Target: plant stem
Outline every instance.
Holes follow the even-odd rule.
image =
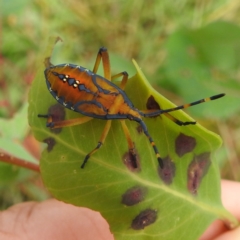
[[[11,164],[12,164],[22,167],[38,172],[40,172],[40,170],[39,165],[25,160],[21,159],[5,153],[1,152],[0,153],[0,161],[5,162]]]

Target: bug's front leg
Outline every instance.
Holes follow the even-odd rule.
[[[109,55],[107,49],[108,48],[102,47],[101,47],[98,52],[95,63],[93,70],[93,73],[97,73],[101,60],[102,60],[102,62],[104,73],[104,77],[109,80],[111,80],[111,69]]]
[[[48,127],[52,129],[66,127],[78,125],[85,123],[91,120],[92,120],[92,118],[87,116],[78,118],[71,119],[58,121],[53,121],[53,118],[51,114],[38,114],[38,117],[44,118],[48,118],[47,119],[46,127]]]
[[[54,126],[54,124],[51,114],[38,114],[37,116],[40,118],[47,118],[47,120],[46,127],[53,128]]]

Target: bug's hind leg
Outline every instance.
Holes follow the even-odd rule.
[[[83,162],[81,166],[81,168],[85,168],[84,167],[88,160],[91,156],[92,155],[102,146],[107,136],[111,126],[111,120],[107,120],[107,122],[101,136],[97,145],[91,152],[86,155]]]
[[[168,113],[163,113],[165,116],[175,123],[180,126],[193,125],[197,124],[196,123],[196,121],[191,121],[187,122],[189,121],[184,122],[176,118],[170,114]]]
[[[170,114],[168,113],[164,113],[164,112],[158,115],[161,115],[162,114],[172,121],[176,124],[180,126],[193,125],[197,124],[196,123],[196,121],[185,121],[185,122],[180,120],[176,118]],[[142,110],[141,112],[145,114],[144,117],[149,117],[146,115],[151,114],[151,112],[157,111],[155,110]]]
[[[154,111],[149,111],[145,113],[143,112],[145,111],[140,111],[140,114],[145,117],[154,117],[158,116],[162,114],[164,114],[175,111],[188,108],[192,106],[193,106],[206,102],[210,101],[215,100],[224,96],[226,95],[223,93],[222,93],[210,97],[198,100],[197,101],[186,104],[171,108],[167,109],[162,109]],[[173,116],[170,117],[174,118]],[[190,124],[192,124],[191,122]],[[188,125],[187,123],[186,125]]]
[[[140,119],[137,121],[141,126],[142,128],[144,133],[147,137],[148,138],[151,145],[152,146],[158,161],[160,168],[163,168],[164,167],[163,160],[160,156],[159,152],[155,144],[155,143],[149,133],[147,129],[147,127],[144,122]]]

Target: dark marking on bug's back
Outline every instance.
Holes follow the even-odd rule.
[[[52,150],[56,143],[55,139],[51,137],[47,138],[42,141],[47,144],[47,150],[48,152],[52,151]]]
[[[203,178],[206,174],[211,164],[210,157],[210,152],[206,152],[199,155],[195,156],[189,165],[187,175],[187,185],[189,192],[193,194],[194,195],[196,195],[199,187]]]
[[[158,173],[160,177],[165,184],[170,185],[172,182],[175,175],[175,171],[176,169],[175,164],[168,155],[167,157],[163,158],[163,168],[158,167]]]
[[[175,141],[175,151],[178,156],[181,157],[185,154],[191,152],[192,152],[196,145],[196,139],[194,137],[185,135],[186,134],[180,133],[177,137]]]
[[[161,109],[160,106],[156,101],[152,95],[151,94],[147,101],[146,106],[147,109],[150,110],[160,110]]]
[[[141,230],[148,226],[152,224],[156,221],[157,217],[157,211],[152,209],[147,209],[143,211],[134,218],[131,225],[132,229],[137,230]]]
[[[122,196],[122,204],[126,205],[127,206],[132,206],[141,202],[144,200],[147,190],[147,188],[142,186],[134,186],[126,191]]]
[[[122,158],[123,162],[128,169],[133,172],[139,172],[141,170],[140,165],[140,159],[139,154],[135,153],[134,156],[131,151],[129,151],[125,153]]]
[[[52,118],[52,121],[55,122],[61,121],[65,119],[65,109],[63,105],[62,107],[62,105],[58,103],[54,105],[53,104],[50,108],[49,106],[48,112],[48,116],[49,114]],[[62,128],[57,128],[55,129],[51,129],[51,133],[52,132],[56,134],[59,134],[61,132]]]

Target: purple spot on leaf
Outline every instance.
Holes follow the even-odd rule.
[[[211,163],[210,158],[210,154],[211,153],[207,152],[194,157],[190,164],[189,164],[187,176],[188,180],[187,185],[189,192],[196,196],[197,192],[197,191],[203,178],[207,172],[209,168]]]
[[[51,137],[47,138],[42,141],[45,143],[47,143],[47,150],[48,152],[52,151],[52,150],[56,143],[55,139]]]
[[[149,110],[160,110],[161,109],[159,105],[156,101],[152,95],[148,98],[146,105],[146,108]]]
[[[122,196],[122,203],[127,206],[132,206],[144,200],[147,190],[145,187],[138,186],[134,186],[126,191]]]
[[[139,172],[141,170],[140,167],[140,161],[139,156],[136,152],[135,150],[134,153],[131,151],[129,151],[124,154],[122,159],[124,164],[125,164],[128,169],[133,172]]]
[[[147,209],[143,211],[138,215],[134,218],[131,225],[132,229],[136,230],[140,230],[143,229],[151,224],[152,224],[156,221],[157,217],[157,210]]]
[[[195,148],[196,144],[196,139],[194,137],[188,136],[182,133],[180,133],[176,139],[175,144],[175,148],[176,154],[180,157],[181,157],[185,154],[191,152]]]
[[[165,157],[167,158],[163,158],[163,168],[158,167],[158,172],[160,177],[163,181],[165,184],[169,185],[171,184],[173,179],[175,175],[175,169],[176,171],[175,164],[172,160],[171,160],[169,156]]]
[[[61,104],[57,103],[58,104],[53,105],[50,107],[49,107],[48,111],[48,115],[51,116],[52,120],[52,122],[56,122],[61,121],[65,119],[65,109]],[[59,134],[61,132],[62,128],[54,128],[56,129],[51,129],[51,133],[52,132],[56,134]]]
[[[146,105],[146,108],[151,111],[148,111],[149,113],[154,112],[161,109],[159,105],[156,101],[152,95],[148,98]],[[158,117],[156,116],[152,116],[151,118]]]

